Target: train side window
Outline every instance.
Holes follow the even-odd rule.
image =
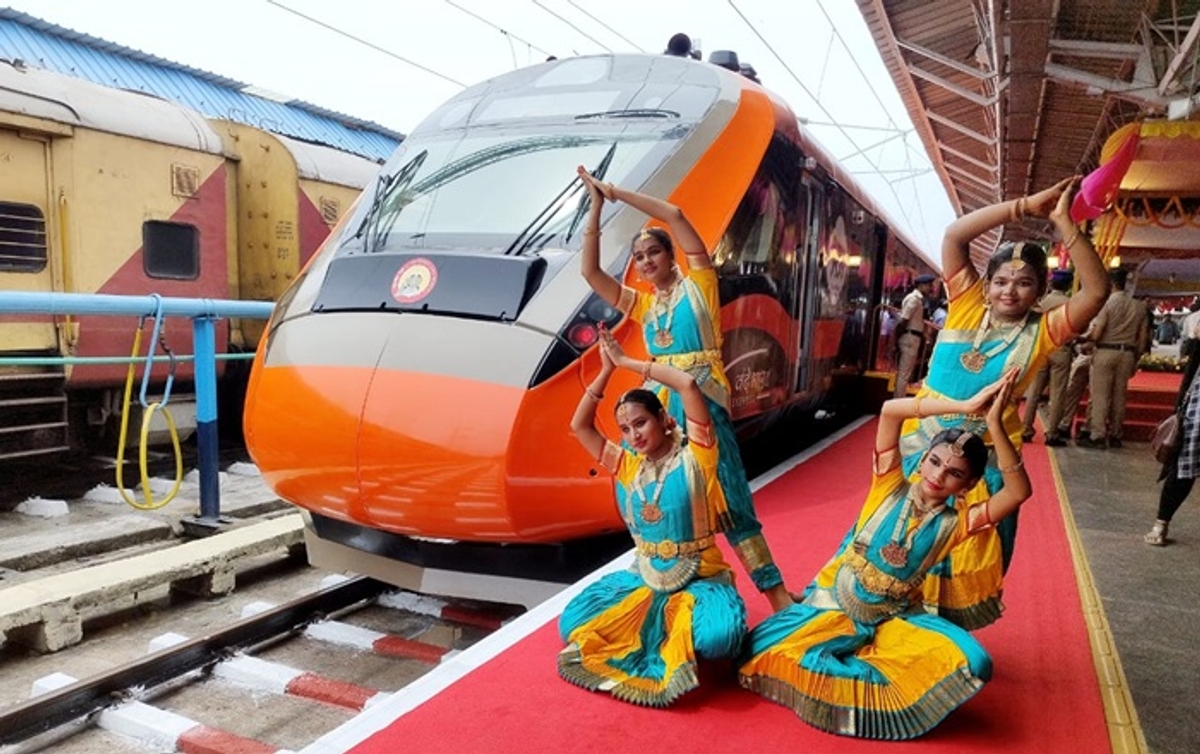
[[[143,226],[143,266],[146,276],[154,278],[193,280],[199,277],[199,233],[197,227],[187,224],[159,221],[146,221]]]
[[[776,299],[789,312],[794,306],[795,293],[794,251],[798,230],[796,226],[795,165],[798,160],[795,148],[778,136],[768,148],[761,166],[713,253],[714,264],[721,277],[721,301],[728,303],[744,295],[764,294]]]
[[[45,216],[40,208],[32,205],[0,202],[0,271],[37,272],[45,269],[47,262],[47,242]]]

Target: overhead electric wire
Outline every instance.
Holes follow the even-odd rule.
[[[533,0],[533,4],[537,6],[563,23],[570,27],[578,33],[599,46],[609,53],[613,53],[613,50],[599,41],[562,16],[546,6],[538,0]]]
[[[835,121],[831,114],[757,28],[739,8],[734,0],[728,0],[729,4],[746,25],[807,95],[813,100],[817,108],[829,118],[845,139],[857,147],[857,143],[847,132],[845,127]],[[866,161],[874,173],[880,175],[896,203],[897,209],[903,211],[905,204],[896,190],[894,183],[884,176],[878,164],[864,153],[861,158]],[[923,210],[920,201],[915,201],[915,207],[920,219],[920,226],[927,229]],[[907,157],[906,163],[911,164]],[[860,76],[863,71],[859,68]]]
[[[822,112],[831,120],[846,139],[852,144],[857,144],[842,125],[837,123],[829,111],[803,82],[771,44],[767,41],[752,22],[741,11],[734,0],[728,0],[729,4],[752,32],[783,67]],[[892,185],[888,183],[889,188],[899,207],[904,204]],[[863,158],[877,173],[880,169],[870,157],[864,154]]]
[[[510,39],[514,39],[530,48],[548,57],[553,56],[554,54],[520,37],[504,28],[472,11],[460,5],[452,0],[444,0],[447,4],[456,9],[491,27]]]
[[[896,125],[895,122],[876,88],[859,63],[855,54],[837,28],[829,14],[824,7],[823,0],[817,0],[817,5],[829,24],[831,29],[849,56],[852,63],[882,109],[887,115],[890,124]],[[906,138],[905,143],[906,148],[904,159],[906,167],[912,169],[911,151],[912,147],[908,143]],[[922,225],[926,225],[922,206],[919,201],[914,203]],[[907,130],[903,130],[903,134],[907,135]]]
[[[589,18],[642,53],[646,52],[640,46],[617,31],[602,20],[589,12],[573,0],[567,0],[569,4],[577,9]]]
[[[336,34],[368,47],[397,60],[464,88],[466,84],[426,66],[404,57],[398,54],[339,28],[301,12],[284,4],[278,0],[267,0],[268,3]]]

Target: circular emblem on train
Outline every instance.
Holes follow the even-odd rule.
[[[393,280],[391,293],[394,299],[401,304],[413,303],[426,297],[436,285],[438,276],[437,268],[432,261],[425,258],[415,258],[409,260],[400,267]]]

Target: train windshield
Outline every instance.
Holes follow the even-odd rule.
[[[372,253],[430,249],[518,254],[550,244],[563,245],[578,227],[588,194],[575,174],[579,164],[615,183],[640,184],[690,130],[678,123],[640,122],[582,132],[564,129],[559,132],[490,131],[485,135],[457,133],[411,137],[391,160],[348,227],[338,253]]]

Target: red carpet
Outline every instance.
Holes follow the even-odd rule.
[[[567,684],[556,675],[555,656],[561,644],[553,621],[351,750],[357,754],[444,752],[565,752],[607,754],[696,748],[716,752],[893,752],[904,749],[951,754],[988,751],[1098,754],[1111,751],[1067,541],[1045,448],[1027,445],[1025,457],[1037,494],[1023,508],[1016,554],[1006,592],[1007,616],[976,635],[994,657],[995,677],[981,692],[928,735],[911,742],[873,742],[844,738],[813,730],[786,709],[736,687],[731,666],[708,667],[700,688],[666,711],[638,708]],[[799,591],[833,552],[856,515],[869,482],[873,421],[755,495],[768,538],[793,591]],[[767,615],[767,605],[741,574],[738,581],[747,599],[752,625]]]

